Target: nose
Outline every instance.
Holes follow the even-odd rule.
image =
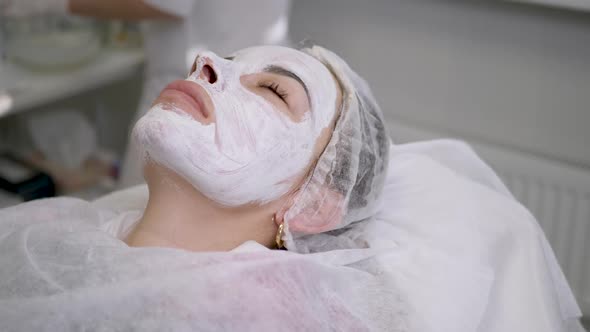
[[[209,58],[204,56],[197,56],[194,62],[190,72],[189,76],[198,70],[197,76],[202,80],[212,84],[216,83],[218,79],[217,74],[215,70],[213,65],[213,61]]]

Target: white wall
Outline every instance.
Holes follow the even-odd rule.
[[[292,36],[294,40],[309,38],[338,52],[368,80],[389,119],[500,145],[512,146],[530,153],[566,161],[575,165],[590,169],[590,84],[590,13],[572,12],[500,1],[463,1],[377,0],[367,1],[345,0],[296,0],[293,6]]]

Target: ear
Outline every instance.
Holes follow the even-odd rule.
[[[345,201],[343,195],[325,187],[323,187],[314,193],[306,192],[299,192],[297,196],[292,199],[288,205],[277,213],[277,219],[281,222],[287,222],[289,231],[307,234],[316,234],[334,229],[341,224],[344,216],[345,208]]]

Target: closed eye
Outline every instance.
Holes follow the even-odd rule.
[[[287,91],[281,88],[279,84],[274,82],[263,82],[258,84],[258,86],[262,88],[265,88],[270,90],[278,97],[284,102],[286,103],[286,98],[287,100],[288,95]]]

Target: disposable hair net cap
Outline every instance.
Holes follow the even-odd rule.
[[[337,54],[318,46],[301,49],[324,64],[332,73],[342,89],[342,103],[332,136],[311,174],[295,198],[293,204],[285,213],[285,230],[284,239],[286,247],[290,250],[300,252],[310,252],[303,242],[294,240],[312,234],[317,234],[342,228],[352,223],[367,219],[376,213],[386,174],[389,156],[390,141],[384,123],[382,113],[366,82],[359,76]]]

